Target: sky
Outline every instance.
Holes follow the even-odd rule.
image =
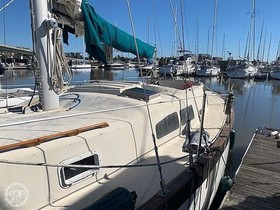
[[[157,49],[157,57],[166,57],[176,55],[179,47],[184,45],[186,50],[190,50],[193,53],[206,53],[225,58],[229,57],[227,52],[231,52],[234,58],[244,57],[245,51],[248,45],[248,34],[250,30],[251,18],[253,13],[252,6],[252,0],[150,0],[88,0],[88,3],[92,5],[97,13],[107,21],[132,35],[132,24],[135,31],[136,37],[152,45],[156,45]],[[255,35],[250,38],[250,46],[255,46],[255,51],[250,53],[256,58],[266,61],[271,61],[275,60],[280,39],[280,0],[255,0]],[[32,42],[30,25],[29,0],[14,0],[10,5],[0,12],[0,44],[5,44],[11,46],[19,46],[32,48]],[[65,52],[83,52],[83,40],[81,36],[77,38],[72,35],[69,40],[69,46],[64,45]],[[12,0],[0,0],[0,9],[1,7]],[[130,56],[122,52],[121,56]],[[215,11],[215,1],[218,3]],[[129,15],[129,8],[131,13],[131,19]],[[183,1],[183,9],[181,6]]]

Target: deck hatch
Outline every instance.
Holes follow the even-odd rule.
[[[99,169],[79,168],[62,167],[58,168],[58,170],[59,178],[61,186],[61,187],[66,188],[71,186],[71,185],[83,180],[92,176],[99,171],[97,170]],[[76,156],[61,162],[61,164],[77,166],[82,165],[80,166],[87,165],[100,166],[98,154],[90,152],[88,152],[78,156]]]
[[[160,93],[155,91],[141,88],[135,87],[136,88],[131,88],[124,91],[123,90],[123,94],[129,97],[137,99],[145,100],[147,96],[147,101],[149,101],[149,100],[159,96],[160,94]]]

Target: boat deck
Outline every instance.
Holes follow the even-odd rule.
[[[119,93],[135,86],[132,84],[126,84],[122,86],[118,83],[109,86],[105,83],[107,85],[99,84],[93,86],[75,87],[75,91],[79,91],[79,95],[78,95],[70,90],[68,93],[60,98],[60,108],[56,110],[45,112],[31,112],[27,114],[15,113],[8,113],[2,116],[0,126],[1,134],[6,137],[1,139],[0,146],[12,144],[24,141],[46,135],[51,135],[59,132],[63,132],[69,130],[82,128],[86,126],[100,123],[104,121],[111,124],[118,116],[124,120],[130,119],[130,112],[122,111],[128,109],[141,112],[145,109],[145,102],[138,96],[126,96]],[[218,112],[208,112],[206,119],[212,119],[210,120],[205,120],[204,127],[210,135],[211,139],[215,137],[224,122],[224,115],[222,109]],[[210,110],[216,110],[219,106],[223,107],[224,101],[220,98],[214,93],[209,92],[207,102]],[[155,104],[164,101],[172,100],[170,96],[166,94],[159,94],[150,99],[151,104]],[[200,128],[200,124],[194,123],[191,129],[195,130]],[[45,127],[42,130],[42,122],[44,122]],[[110,93],[108,94],[103,94],[101,98],[100,93]],[[21,131],[20,135],[17,134],[20,129]],[[159,91],[157,88],[155,91]],[[134,98],[132,100],[128,98]]]
[[[279,209],[280,203],[280,155],[280,141],[274,136],[269,136],[257,133],[253,136],[251,144],[236,178],[236,182],[230,192],[223,205],[222,210],[233,209],[268,209],[273,210]]]
[[[130,141],[132,135],[137,136],[141,139],[149,139],[147,124],[141,125],[131,132],[124,133],[124,129],[127,129],[136,124],[140,117],[146,117],[146,104],[138,92],[128,93],[126,91],[140,86],[129,84],[99,83],[95,85],[76,87],[60,98],[61,104],[59,110],[22,114],[18,113],[8,113],[2,116],[0,126],[1,135],[0,147],[3,151],[12,150],[6,154],[4,151],[0,159],[7,159],[8,154],[11,160],[17,161],[19,157],[21,162],[29,162],[52,164],[57,164],[90,150],[99,152],[102,165],[122,165],[127,164],[129,160],[136,160],[135,150],[144,154],[134,162],[128,164],[152,165],[156,163],[154,150],[149,149],[152,141],[147,141],[144,146],[137,142],[137,147],[134,151],[136,141]],[[59,183],[58,171],[56,167],[47,167],[49,176],[44,178],[51,184],[46,185],[42,184],[39,190],[34,181],[25,178],[31,174],[40,173],[41,177],[45,177],[44,168],[26,166],[14,169],[21,175],[16,177],[18,182],[24,183],[28,188],[30,197],[25,207],[28,209],[28,205],[38,205],[38,191],[46,192],[42,196],[49,196],[51,205],[46,206],[46,209],[80,209],[81,203],[89,204],[114,188],[120,186],[124,187],[130,191],[136,191],[138,196],[136,206],[138,208],[161,189],[158,169],[156,166],[127,168],[126,167],[102,169],[95,176],[84,180],[72,186],[69,191],[62,189]],[[157,143],[161,162],[171,162],[162,166],[162,172],[165,183],[169,183],[179,174],[188,168],[188,157],[182,158],[188,154],[181,150],[185,140],[185,136],[181,135],[182,129],[169,134],[169,141]],[[157,112],[163,113],[164,118],[166,109],[168,114],[176,109],[176,103],[179,104],[178,100],[184,100],[186,90],[181,90],[158,86],[149,86],[150,93],[149,106],[152,116],[156,116]],[[214,93],[207,91],[207,109],[205,114],[204,129],[208,131],[211,139],[218,135],[225,120],[224,107],[224,100]],[[202,86],[195,86],[192,91],[188,91],[190,100],[197,96],[198,108],[202,100],[201,90]],[[88,126],[96,126],[100,124],[102,129],[96,129],[90,132],[84,132],[74,136],[68,132]],[[42,145],[35,141],[47,138],[67,133],[57,141],[48,141]],[[195,130],[201,128],[197,119],[193,119],[191,123],[191,129]],[[14,177],[7,176],[1,177],[4,182],[14,182]],[[18,150],[11,149],[26,146],[27,148]],[[3,171],[11,165],[3,164]],[[147,187],[143,187],[143,183],[151,183]],[[123,158],[124,152],[127,157],[124,162]],[[168,190],[173,191],[174,187],[168,187]],[[155,91],[160,94],[152,95]],[[146,153],[140,150],[147,150]],[[17,156],[13,155],[17,152]]]

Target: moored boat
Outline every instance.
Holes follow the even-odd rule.
[[[276,62],[272,64],[267,67],[268,68],[269,78],[272,79],[280,80],[280,69],[279,62]]]
[[[269,78],[273,79],[280,80],[280,70],[271,70],[269,73]]]
[[[25,114],[12,112],[2,115],[0,121],[1,136],[0,147],[0,184],[1,196],[0,206],[5,205],[10,208],[31,209],[167,209],[208,209],[213,200],[224,172],[229,152],[230,134],[234,121],[234,113],[231,108],[233,97],[231,93],[224,96],[206,89],[202,83],[194,81],[178,80],[159,80],[151,83],[135,82],[96,81],[76,86],[66,86],[66,83],[51,83],[48,77],[48,65],[55,61],[47,59],[45,51],[51,45],[47,37],[56,31],[56,27],[42,28],[44,22],[54,23],[54,19],[48,20],[50,9],[47,0],[35,0],[30,3],[35,18],[36,52],[40,65],[40,76],[38,81],[40,102],[29,107],[31,112]],[[81,6],[84,21],[92,20],[93,8],[83,0]],[[139,55],[149,57],[155,48],[142,42],[141,47],[146,48]],[[69,1],[57,1],[53,5],[57,10],[67,3],[69,7]],[[84,31],[93,30],[88,28]]]
[[[159,74],[162,75],[170,75],[174,76],[179,75],[177,76],[184,75],[191,75],[194,73],[195,69],[195,65],[194,65],[191,57],[187,57],[186,60],[182,60],[185,58],[179,59],[171,60],[169,64],[164,65],[160,67],[159,68]]]
[[[196,77],[197,76],[204,77],[209,77],[218,76],[220,73],[220,68],[218,66],[210,65],[197,65],[195,72]]]
[[[116,62],[112,62],[114,63],[109,63],[105,65],[101,65],[100,68],[104,68],[106,70],[124,70],[128,68],[128,65],[124,63]]]
[[[3,62],[2,64],[0,60],[0,75],[3,75],[5,71],[6,70],[5,65]]]
[[[28,104],[32,105],[38,103],[38,96],[37,92],[29,88],[13,88],[11,89],[0,89],[0,110],[12,109],[20,107],[24,107],[28,106]]]
[[[228,77],[231,78],[249,78],[253,77],[257,74],[258,70],[256,66],[251,62],[247,61],[243,61],[233,66],[230,66],[226,68],[226,72]]]
[[[74,64],[69,67],[73,70],[80,71],[78,70],[83,71],[90,71],[91,69],[91,64]]]

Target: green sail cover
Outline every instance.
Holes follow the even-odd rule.
[[[135,44],[134,37],[127,33],[119,29],[111,24],[107,22],[96,13],[93,7],[86,2],[86,0],[83,0],[81,6],[82,12],[84,19],[85,37],[86,51],[89,55],[106,64],[107,64],[105,52],[102,43],[103,43],[116,49],[123,52],[129,52],[137,55],[136,47]],[[139,54],[140,58],[144,57],[150,59],[152,58],[155,50],[155,47],[148,44],[138,39],[136,39]]]

